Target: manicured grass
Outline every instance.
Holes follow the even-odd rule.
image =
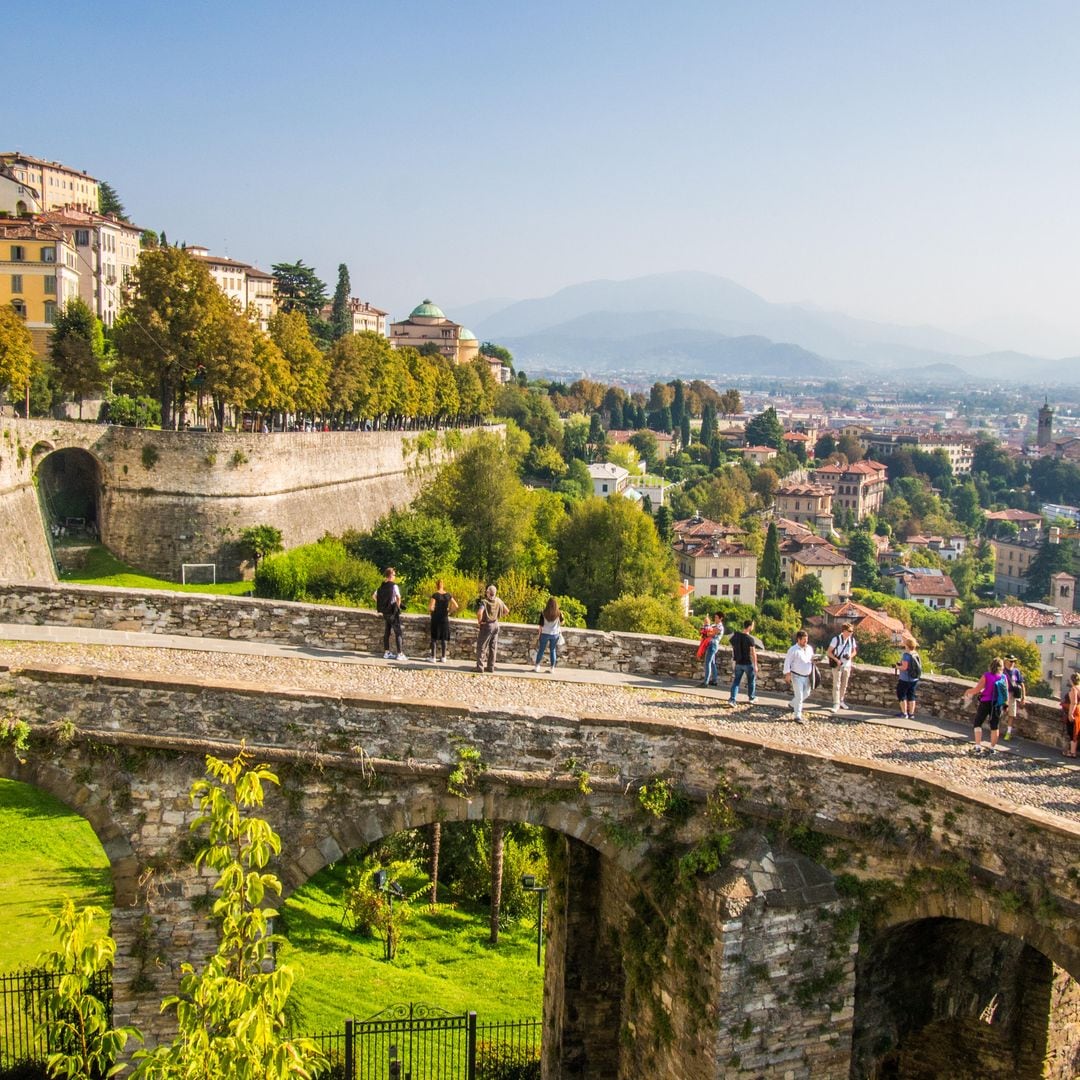
[[[85,565],[76,571],[60,574],[61,580],[68,582],[116,587],[150,589],[224,595],[250,595],[254,589],[251,581],[223,582],[214,585],[208,584],[185,585],[144,575],[120,561],[102,545],[94,545],[87,554]]]
[[[55,945],[47,930],[45,909],[54,912],[64,897],[71,897],[77,905],[95,904],[109,911],[112,906],[112,883],[106,854],[87,821],[39,788],[0,778],[0,924],[5,929],[0,938],[0,972],[32,963],[40,952]]]
[[[277,928],[286,934],[289,942],[279,950],[279,959],[300,969],[294,993],[303,1013],[302,1029],[310,1032],[341,1029],[346,1018],[364,1019],[398,1002],[424,1002],[455,1013],[476,1010],[481,1021],[540,1018],[542,1008],[542,969],[535,964],[536,917],[528,918],[501,932],[498,947],[488,944],[488,910],[469,904],[454,905],[451,894],[440,886],[440,905],[432,912],[423,897],[415,901],[395,960],[383,960],[384,942],[340,930],[345,866],[339,863],[319,873],[288,899]],[[401,882],[408,893],[416,890],[426,879]]]

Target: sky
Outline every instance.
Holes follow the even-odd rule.
[[[33,4],[5,12],[6,39],[43,45],[8,50],[5,71],[9,105],[0,117],[0,147],[64,162],[113,183],[135,223],[262,267],[303,258],[334,288],[339,263],[348,265],[354,293],[398,317],[429,296],[453,317],[453,306],[496,297],[539,297],[576,282],[691,269],[724,275],[772,301],[801,302],[883,321],[935,325],[1004,346],[1057,355],[1080,353],[1077,259],[1080,235],[1080,3],[1068,2],[775,0],[647,3],[631,0],[295,3],[202,0],[55,2],[45,26]]]

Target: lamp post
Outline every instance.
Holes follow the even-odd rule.
[[[372,876],[372,883],[375,889],[386,893],[389,906],[389,920],[386,931],[385,942],[385,959],[389,961],[394,958],[393,927],[393,904],[394,898],[402,899],[405,895],[402,886],[396,881],[388,881],[388,876],[385,870],[379,869]]]
[[[522,874],[521,883],[523,890],[536,893],[538,902],[536,956],[537,966],[541,966],[541,955],[543,935],[543,925],[544,897],[549,887],[536,884],[535,876],[530,874]]]

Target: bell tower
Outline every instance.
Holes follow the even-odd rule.
[[[1054,411],[1045,400],[1043,405],[1038,412],[1038,420],[1036,444],[1040,449],[1047,447],[1051,443]]]

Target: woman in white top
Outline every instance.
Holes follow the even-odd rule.
[[[797,632],[795,643],[789,649],[785,657],[783,668],[784,679],[792,686],[793,697],[791,703],[795,722],[803,724],[802,708],[803,702],[812,688],[811,679],[813,668],[813,648],[808,643],[808,634],[804,629]]]
[[[557,662],[557,652],[558,640],[561,630],[561,611],[557,600],[553,595],[548,601],[539,619],[539,627],[538,646],[535,658],[534,671],[539,673],[545,646],[550,650],[550,671],[554,672]]]

